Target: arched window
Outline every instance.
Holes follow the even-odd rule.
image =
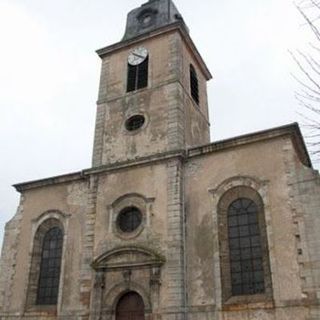
[[[63,246],[63,238],[64,232],[63,226],[59,219],[54,217],[50,217],[39,225],[35,233],[33,243],[33,249],[32,253],[26,304],[26,308],[32,308],[36,305],[45,306],[43,305],[53,306],[57,305],[58,299],[59,284]]]
[[[127,88],[127,92],[129,92],[137,90],[148,86],[148,55],[143,62],[137,65],[133,65],[129,63],[128,64]]]
[[[251,298],[253,294],[262,298],[272,298],[272,287],[269,258],[264,207],[262,199],[258,192],[250,187],[244,186],[238,186],[230,189],[223,194],[218,204],[218,209],[220,265],[222,285],[222,295],[224,303],[234,296],[245,301]]]
[[[191,63],[190,65],[190,85],[191,95],[194,101],[199,105],[199,90],[198,79],[196,71],[193,65]]]
[[[228,228],[229,252],[231,276],[232,295],[241,295],[263,293],[265,289],[261,241],[260,228],[258,218],[258,207],[251,199],[245,198],[238,198],[229,205],[228,212]]]
[[[37,304],[46,305],[51,305],[57,303],[58,295],[59,283],[61,264],[62,251],[63,237],[62,230],[58,227],[54,227],[49,229],[44,236],[42,247],[41,261],[40,266],[40,271],[37,294]]]

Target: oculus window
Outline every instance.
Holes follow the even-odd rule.
[[[120,212],[117,219],[117,224],[120,230],[125,233],[129,233],[134,231],[141,225],[142,221],[142,214],[140,210],[136,207],[132,206],[131,207],[127,207],[120,211]]]
[[[126,130],[130,131],[134,131],[139,129],[144,125],[145,121],[145,117],[142,115],[135,115],[126,120],[125,125]]]

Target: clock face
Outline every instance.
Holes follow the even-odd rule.
[[[128,57],[128,63],[131,65],[138,65],[144,61],[147,57],[148,56],[148,52],[146,48],[142,47],[138,47],[131,52]]]

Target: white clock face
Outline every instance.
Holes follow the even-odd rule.
[[[131,52],[128,57],[128,62],[130,65],[134,65],[134,66],[139,64],[143,62],[147,57],[148,56],[148,52],[146,48],[142,47],[138,47]]]

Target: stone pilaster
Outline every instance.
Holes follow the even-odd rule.
[[[98,176],[91,176],[88,197],[88,202],[87,213],[85,219],[84,233],[82,243],[82,256],[81,263],[80,286],[80,303],[83,309],[87,311],[91,311],[90,306],[91,295],[92,287],[94,280],[94,272],[91,266],[93,260],[94,238],[94,234],[96,211],[97,188],[98,186]]]
[[[178,318],[182,318],[186,302],[185,281],[185,275],[184,252],[185,248],[184,215],[183,190],[183,167],[181,159],[174,159],[168,162],[168,205],[167,209],[168,219],[168,234],[167,267],[167,273],[168,289],[166,298],[167,300],[167,308],[168,312],[172,312],[177,314]]]
[[[94,144],[92,162],[92,167],[96,167],[102,164],[103,141],[105,121],[106,111],[106,104],[102,102],[106,100],[107,94],[107,83],[109,72],[109,60],[105,58],[102,62],[100,79],[100,83],[98,99],[96,115],[96,121],[94,139]]]
[[[168,146],[169,150],[177,150],[185,148],[185,107],[183,101],[183,90],[178,81],[179,78],[181,78],[182,68],[182,59],[181,55],[182,47],[181,40],[178,34],[176,33],[170,36],[170,59],[169,63],[170,67],[170,74],[174,78],[170,80],[175,80],[177,81],[167,85],[166,89],[168,105],[168,128],[167,132],[168,142]]]
[[[302,298],[306,304],[311,305],[310,312],[311,320],[319,319],[320,311],[319,303],[320,301],[320,253],[319,249],[320,245],[320,218],[319,214],[320,210],[320,201],[319,197],[320,191],[320,180],[319,173],[311,168],[306,167],[297,161],[293,156],[295,153],[292,143],[288,142],[283,148],[284,154],[284,159],[286,166],[286,174],[289,194],[289,198],[293,221],[295,228],[295,238],[297,254],[297,260],[299,265],[302,290]]]

